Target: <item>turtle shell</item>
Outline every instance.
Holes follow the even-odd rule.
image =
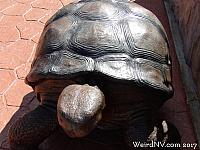
[[[89,0],[70,4],[65,6],[61,9],[53,16],[48,20],[39,41],[32,67],[26,78],[26,83],[34,87],[36,85],[42,80],[49,79],[57,80],[70,78],[73,76],[79,76],[82,74],[86,74],[95,73],[104,75],[111,79],[134,82],[135,83],[142,86],[147,86],[151,88],[160,90],[171,95],[173,91],[171,83],[171,65],[169,55],[169,51],[168,40],[164,29],[160,22],[153,13],[133,2],[104,0]]]

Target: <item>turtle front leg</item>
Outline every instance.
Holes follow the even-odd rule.
[[[24,116],[15,122],[11,127],[9,131],[9,135],[10,149],[13,150],[37,150],[40,143],[41,143],[57,129],[58,125],[56,114],[56,112],[49,111],[45,106],[41,105],[29,113],[24,115]]]
[[[166,150],[170,148],[166,147],[167,144],[172,144],[174,145],[181,144],[181,137],[177,129],[173,124],[168,121],[163,120],[159,120],[154,126],[154,128],[149,136],[147,141],[152,142],[150,141],[155,141],[158,145],[158,142],[162,143],[162,147],[161,149],[161,144],[160,146],[159,144],[160,148],[158,146],[157,149],[160,149]],[[180,147],[175,147],[172,149],[176,150],[180,150],[182,148]]]
[[[128,148],[132,150],[135,149],[139,150],[140,149],[151,149],[149,144],[151,144],[155,150],[161,150],[159,149],[165,150],[165,145],[168,143],[173,144],[171,143],[178,144],[176,143],[181,143],[181,138],[179,133],[177,129],[174,125],[167,121],[159,121],[156,123],[151,122],[153,121],[148,121],[144,119],[145,120],[140,120],[129,125],[125,133],[125,141],[127,144]],[[181,148],[173,148],[178,150]],[[153,146],[152,144],[153,142]]]

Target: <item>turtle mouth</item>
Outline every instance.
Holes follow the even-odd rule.
[[[76,137],[83,137],[89,134],[96,125],[101,119],[101,113],[105,106],[105,100],[104,95],[101,91],[97,86],[90,86],[86,84],[84,85],[80,85],[74,84],[76,85],[70,85],[65,88],[64,89],[60,95],[58,100],[57,107],[57,113],[58,121],[60,125],[68,136],[73,138]]]

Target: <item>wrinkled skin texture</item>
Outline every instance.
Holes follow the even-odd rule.
[[[108,132],[119,133],[119,137],[123,138],[122,143],[126,143],[127,148],[133,149],[132,142],[136,141],[145,142],[152,140],[159,141],[173,142],[175,143],[180,142],[180,137],[178,132],[175,127],[168,122],[158,121],[153,121],[155,115],[164,102],[173,96],[173,89],[171,81],[171,66],[167,36],[163,27],[154,14],[135,3],[124,0],[117,1],[105,0],[89,0],[70,4],[64,7],[51,17],[46,24],[40,39],[30,73],[26,76],[26,83],[32,86],[41,104],[38,108],[27,114],[19,120],[10,128],[9,135],[10,144],[12,150],[22,150],[35,149],[50,135],[59,128],[63,128],[64,132],[70,137],[82,137],[105,143],[108,139],[102,134]],[[85,89],[91,89],[95,85],[100,91],[96,93],[103,93],[105,99],[101,96],[97,94],[97,98],[88,96],[90,92],[80,92],[76,93],[76,88]],[[81,106],[88,106],[88,102],[94,102],[89,117],[90,123],[87,122],[87,113],[83,113],[87,107],[78,107],[81,103]],[[62,99],[68,98],[68,100],[61,105]],[[78,114],[82,115],[81,120],[77,121]],[[62,98],[62,92],[68,96]],[[75,107],[76,113],[70,106]],[[76,95],[69,99],[69,95]],[[62,111],[68,114],[63,116]],[[69,89],[75,85],[75,89]],[[98,134],[103,136],[96,138]],[[88,88],[84,88],[87,83]],[[103,102],[106,105],[104,109]]]

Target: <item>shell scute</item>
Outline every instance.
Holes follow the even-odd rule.
[[[106,22],[102,22],[104,23],[86,21],[86,22],[81,23],[77,28],[77,32],[75,32],[70,41],[71,41],[71,49],[73,49],[73,51],[79,54],[81,54],[85,56],[89,56],[94,58],[99,56],[104,55],[108,53],[115,52],[121,52],[121,42],[118,36],[116,31],[114,30],[117,30],[116,24],[115,26],[112,22],[110,24]]]
[[[40,39],[32,68],[26,79],[28,84],[37,84],[41,79],[52,78],[50,79],[70,78],[73,74],[80,75],[82,72],[102,74],[114,79],[121,80],[132,81],[139,85],[143,85],[170,93],[173,91],[171,84],[171,67],[169,55],[169,49],[167,37],[162,25],[153,13],[134,3],[127,2],[92,0],[90,1],[81,1],[78,3],[74,3],[59,10],[47,23]]]
[[[38,57],[42,56],[46,54],[52,53],[55,51],[57,51],[62,50],[64,45],[66,45],[71,37],[70,31],[72,30],[72,25],[73,27],[75,23],[72,18],[68,17],[63,17],[55,21],[50,24],[45,28],[44,29],[42,34],[41,35],[37,48],[35,56],[35,60]]]
[[[123,11],[120,11],[120,8],[115,5],[114,4],[114,3],[99,1],[90,1],[92,2],[88,2],[77,10],[76,15],[83,19],[88,20],[94,20],[92,21],[101,20],[111,20],[115,19],[118,20],[120,16],[121,18],[123,14]]]

